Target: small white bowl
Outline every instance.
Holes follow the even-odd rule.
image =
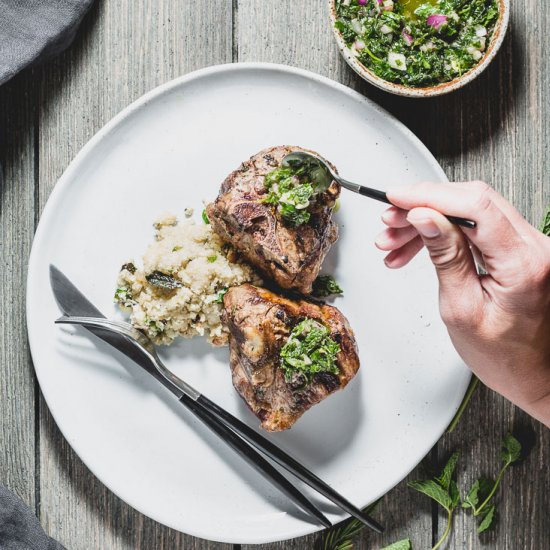
[[[510,0],[500,0],[499,18],[497,22],[489,45],[485,54],[478,64],[466,73],[454,80],[429,87],[413,88],[384,80],[363,65],[352,53],[346,44],[340,32],[335,28],[336,14],[336,0],[328,0],[331,25],[339,48],[344,58],[351,68],[365,80],[378,87],[391,93],[403,96],[421,98],[439,96],[459,89],[472,81],[485,70],[494,58],[502,44],[509,24],[510,14]]]

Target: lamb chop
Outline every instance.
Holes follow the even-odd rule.
[[[229,289],[225,295],[222,318],[230,331],[230,361],[233,385],[254,414],[261,420],[261,426],[268,431],[280,431],[290,428],[305,411],[339,389],[343,389],[355,375],[359,367],[358,351],[353,333],[346,319],[338,309],[332,306],[303,299],[291,300],[247,283]]]
[[[332,211],[341,188],[335,181],[324,191],[302,185],[307,176],[292,175],[289,179],[288,173],[281,169],[281,161],[289,152],[305,150],[298,147],[280,146],[263,150],[252,157],[228,176],[221,186],[217,199],[206,207],[206,212],[215,232],[232,245],[268,279],[274,280],[283,289],[293,289],[305,294],[309,294],[325,257],[338,235],[337,225],[332,221]]]

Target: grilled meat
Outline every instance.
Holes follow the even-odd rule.
[[[268,192],[264,184],[265,175],[279,167],[284,156],[293,151],[304,150],[298,147],[280,146],[263,150],[252,157],[226,178],[215,201],[207,206],[206,211],[213,228],[222,238],[230,243],[268,279],[272,279],[282,288],[293,289],[308,295],[312,289],[312,284],[331,245],[338,239],[338,227],[331,219],[333,206],[340,192],[340,186],[334,181],[325,192],[318,194],[309,209],[311,215],[309,221],[294,227],[285,222],[275,205],[264,202]]]
[[[252,411],[261,421],[261,426],[268,431],[280,431],[290,428],[305,411],[337,390],[344,388],[355,375],[359,367],[358,351],[353,333],[346,319],[339,310],[332,306],[300,299],[295,301],[280,296],[262,288],[246,284],[229,289],[224,298],[223,320],[230,330],[230,361],[233,385]],[[293,380],[288,381],[281,366],[280,352],[293,328],[303,319],[313,319],[328,329],[331,337],[340,347],[336,360],[338,374],[323,372],[315,373],[307,384]]]

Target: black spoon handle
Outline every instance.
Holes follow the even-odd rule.
[[[388,204],[393,204],[388,200],[386,192],[352,183],[341,179],[342,185],[346,188],[362,195]],[[476,222],[471,220],[455,216],[445,215],[446,218],[452,223],[466,228],[473,229],[477,226]]]
[[[215,433],[229,446],[265,478],[298,506],[316,518],[324,527],[328,528],[332,526],[330,522],[318,508],[294,486],[273,466],[255,450],[201,403],[184,394],[179,401],[185,406],[198,418]]]

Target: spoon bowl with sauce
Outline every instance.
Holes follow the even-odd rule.
[[[293,169],[305,168],[308,175],[315,189],[319,192],[324,192],[334,180],[346,189],[362,195],[388,204],[392,204],[388,198],[386,192],[374,188],[363,186],[345,179],[338,174],[321,158],[311,153],[304,151],[295,151],[285,156],[282,161],[282,167]],[[476,222],[456,216],[444,215],[452,223],[467,228],[472,229],[476,227]]]

